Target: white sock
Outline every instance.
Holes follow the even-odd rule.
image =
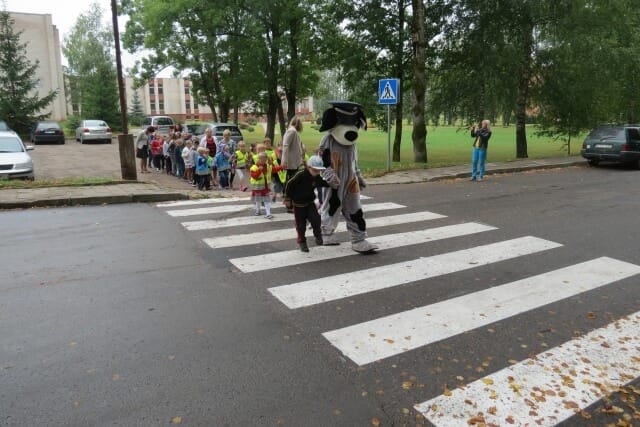
[[[255,208],[256,213],[259,214],[260,212],[260,202],[256,201],[255,204],[256,205]]]

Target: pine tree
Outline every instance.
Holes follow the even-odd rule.
[[[35,78],[35,73],[39,66],[39,60],[32,64],[26,57],[26,43],[20,43],[20,36],[22,32],[14,32],[14,21],[4,9],[0,14],[0,119],[5,120],[10,127],[22,135],[28,133],[32,125],[39,120],[45,119],[50,113],[44,114],[40,113],[51,104],[57,95],[57,91],[51,91],[41,99],[37,90],[40,80]]]
[[[143,109],[139,94],[137,90],[134,91],[131,102],[131,106],[129,110],[129,122],[133,125],[137,126],[141,126],[145,115]]]

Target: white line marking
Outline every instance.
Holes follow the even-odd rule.
[[[248,245],[254,245],[258,241],[272,242],[291,239],[296,240],[296,234],[292,224],[292,228],[288,229],[261,231],[255,233],[207,238],[203,239],[204,243],[215,249]],[[426,211],[421,212],[382,217],[375,218],[366,220],[367,229],[432,220],[435,219],[445,218],[446,216]],[[346,226],[344,222],[340,222],[335,232],[341,232],[346,231]],[[312,234],[309,230],[307,234]]]
[[[482,326],[535,309],[547,304],[585,292],[640,273],[640,266],[609,258],[603,257],[589,261],[430,305],[421,307],[329,332],[323,334],[330,342],[358,365],[362,365],[392,356],[433,343]]]
[[[191,231],[223,228],[246,225],[283,221],[294,221],[293,215],[289,214],[282,214],[270,220],[263,217],[252,216],[214,220],[206,220],[183,222],[182,224],[186,229]],[[404,208],[406,206],[394,203],[375,203],[362,206],[364,211],[364,212],[383,211],[387,210]],[[263,209],[261,213],[265,213]]]
[[[156,207],[165,208],[169,207],[192,206],[210,204],[238,202],[242,202],[249,201],[251,197],[245,196],[241,197],[227,197],[209,198],[193,200],[180,201],[164,202],[156,204]],[[360,198],[362,200],[367,200],[372,198],[369,196],[361,195]]]
[[[305,253],[298,250],[286,251],[268,254],[231,259],[230,262],[243,272],[252,272],[301,264],[342,257],[357,255],[358,253],[352,250],[350,243],[345,243],[338,246],[324,246],[314,247],[311,252]],[[466,223],[453,225],[423,230],[372,237],[368,239],[371,243],[378,245],[380,250],[384,250],[422,243],[481,232],[496,229],[493,227],[476,223]]]
[[[180,217],[211,214],[226,213],[249,211],[253,212],[256,204],[235,204],[231,205],[213,206],[207,207],[176,210],[169,210],[165,212],[172,217]],[[276,209],[285,206],[276,205],[271,208]]]
[[[298,308],[379,290],[469,269],[521,256],[562,246],[561,244],[529,236],[471,248],[378,267],[286,285],[271,288],[268,290],[289,308]],[[487,226],[487,230],[494,229]]]
[[[156,207],[162,207],[160,208],[171,207],[190,206],[194,206],[206,204],[210,204],[238,202],[245,202],[250,200],[251,197],[245,196],[243,197],[226,197],[212,198],[192,200],[180,201],[164,202],[156,204]]]
[[[551,427],[573,416],[580,416],[580,411],[640,376],[640,311],[629,316],[577,338],[462,387],[451,391],[450,396],[442,395],[414,406],[437,427],[456,427],[470,425],[506,425]]]

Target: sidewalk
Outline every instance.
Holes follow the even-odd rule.
[[[0,189],[0,209],[21,209],[35,207],[81,205],[96,205],[118,203],[147,202],[156,202],[197,198],[207,198],[239,196],[248,194],[237,191],[197,191],[175,178],[161,173],[143,175],[145,181],[125,182],[109,185],[104,185],[73,187],[54,187],[27,189]],[[383,176],[367,179],[367,185],[383,185],[431,182],[440,180],[468,178],[470,174],[469,165],[392,172]],[[486,175],[519,172],[523,171],[585,165],[585,160],[578,156],[557,158],[516,160],[511,162],[486,164]]]

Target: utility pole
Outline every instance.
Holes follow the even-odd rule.
[[[128,131],[127,106],[125,84],[122,72],[121,56],[119,34],[118,24],[117,1],[111,0],[113,27],[116,57],[116,62],[120,102],[122,129],[122,134],[118,135],[118,140],[121,168],[122,179],[127,180],[137,180],[137,176],[135,160],[134,140],[132,136]]]

